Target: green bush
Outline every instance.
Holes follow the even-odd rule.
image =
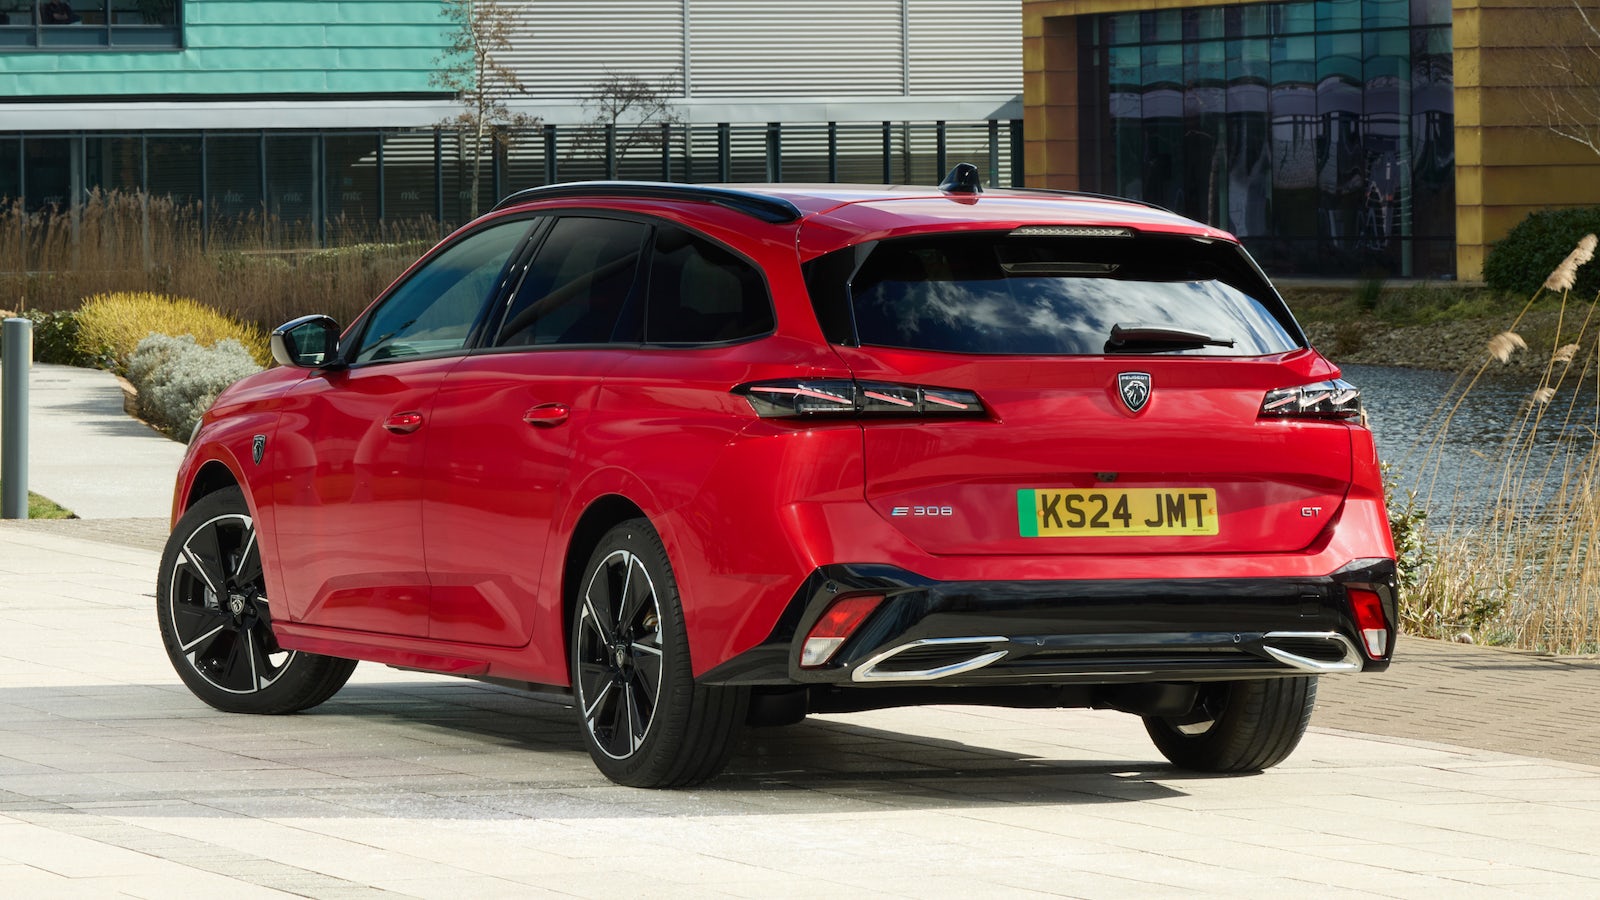
[[[170,336],[154,332],[139,342],[127,364],[127,377],[137,390],[137,406],[140,417],[177,440],[187,440],[195,424],[222,391],[240,379],[261,370],[243,345],[232,339],[222,339],[210,347],[201,346],[192,335]]]
[[[1490,248],[1484,264],[1484,280],[1493,289],[1526,297],[1532,295],[1586,234],[1600,233],[1600,207],[1540,211],[1533,213],[1512,229],[1508,235]],[[1573,295],[1579,297],[1592,297],[1600,292],[1600,265],[1591,264],[1580,267]]]
[[[80,325],[75,311],[55,311],[27,310],[22,313],[32,322],[34,359],[38,362],[93,368],[104,368],[108,361],[105,353],[86,348],[80,336]]]

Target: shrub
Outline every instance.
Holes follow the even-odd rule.
[[[1577,208],[1533,212],[1490,249],[1484,264],[1484,278],[1491,288],[1524,296],[1530,295],[1540,288],[1551,273],[1566,257],[1585,234],[1600,233],[1600,208]],[[1600,266],[1580,267],[1573,295],[1591,298],[1600,292]]]
[[[270,351],[265,335],[258,329],[241,324],[193,300],[148,293],[110,293],[89,297],[77,314],[79,349],[87,355],[107,358],[113,371],[125,371],[137,346],[148,334],[191,335],[199,345],[210,346],[226,339],[237,343],[263,367],[271,362]]]
[[[128,361],[127,376],[138,390],[137,408],[141,417],[176,440],[187,440],[200,417],[223,390],[240,379],[261,370],[243,345],[231,338],[220,339],[211,347],[201,346],[191,334],[174,337],[154,332],[139,342]]]
[[[38,362],[93,368],[105,368],[109,362],[103,354],[97,354],[86,349],[80,337],[80,328],[76,313],[68,311],[53,311],[27,310],[22,314],[32,321],[34,359]]]

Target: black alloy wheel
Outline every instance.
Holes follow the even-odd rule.
[[[629,550],[619,548],[600,560],[589,576],[577,613],[577,693],[584,724],[595,746],[609,758],[624,760],[637,753],[649,734],[659,704],[662,674],[661,620],[655,587],[642,561]]]
[[[235,487],[203,497],[179,521],[164,549],[158,584],[158,614],[163,643],[178,674],[196,696],[216,708],[232,712],[267,713],[293,712],[320,704],[344,685],[356,662],[285,650],[279,646],[271,628],[271,604],[266,595],[260,550],[249,511],[241,492]]]
[[[586,566],[571,616],[571,663],[574,697],[584,741],[596,766],[611,780],[634,787],[671,787],[695,784],[716,775],[726,763],[748,709],[748,689],[696,685],[692,676],[685,625],[676,582],[661,539],[645,519],[635,519],[616,526],[602,538]]]

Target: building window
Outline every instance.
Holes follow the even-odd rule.
[[[0,0],[0,52],[26,49],[50,51],[95,50],[177,49],[182,46],[182,0]]]
[[[1316,0],[1080,17],[1078,39],[1085,78],[1079,104],[1080,169],[1085,189],[1145,199],[1233,232],[1273,274],[1451,276],[1454,270],[1453,83],[1449,10],[1444,0]]]

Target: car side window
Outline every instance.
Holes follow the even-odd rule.
[[[434,257],[396,289],[370,317],[351,360],[355,363],[444,354],[462,351],[485,303],[494,293],[509,259],[532,224],[527,219],[499,223],[462,239]]]
[[[673,226],[660,226],[656,232],[650,274],[645,336],[647,343],[713,343],[757,336],[774,329],[772,303],[764,280],[756,266],[712,241]]]
[[[553,224],[515,294],[493,345],[502,346],[606,343],[612,341],[633,290],[641,252],[650,227],[637,222],[584,216],[563,216]]]

